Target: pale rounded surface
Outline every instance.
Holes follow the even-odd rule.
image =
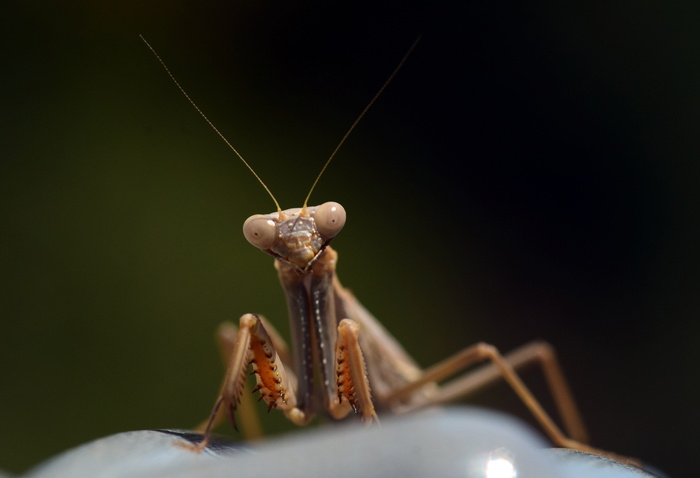
[[[277,237],[277,229],[273,220],[266,216],[262,215],[255,215],[248,218],[243,225],[243,232],[245,237],[251,244],[260,249],[265,250],[269,249],[273,244]]]
[[[63,453],[30,471],[21,478],[263,478],[278,476],[286,478],[332,477],[337,478],[422,478],[427,477],[470,478],[658,478],[663,475],[647,473],[598,456],[564,450],[543,450],[548,444],[528,427],[508,416],[480,409],[460,407],[428,410],[410,415],[382,418],[381,426],[363,426],[359,424],[345,424],[313,430],[301,431],[248,446],[215,442],[200,453],[194,453],[185,447],[199,442],[201,435],[172,431],[147,431],[122,433],[94,441]]]
[[[327,202],[316,207],[315,215],[314,217],[317,229],[324,237],[331,238],[338,234],[345,224],[346,220],[346,213],[342,205],[336,202]]]

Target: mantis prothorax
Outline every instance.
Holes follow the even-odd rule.
[[[152,47],[142,37],[185,97],[261,183],[276,204],[277,212],[265,215],[254,215],[245,222],[243,229],[246,239],[257,248],[275,258],[274,264],[287,301],[291,330],[292,353],[290,358],[283,340],[263,317],[255,314],[245,314],[240,319],[237,333],[222,336],[229,352],[227,372],[204,432],[204,440],[194,449],[201,450],[209,443],[212,428],[223,408],[235,426],[235,415],[245,384],[248,367],[252,366],[257,382],[255,389],[270,409],[279,408],[294,424],[305,425],[319,412],[339,420],[354,411],[366,424],[378,420],[377,415],[385,412],[402,413],[463,398],[499,379],[505,380],[529,409],[551,440],[558,446],[628,460],[586,445],[587,434],[576,405],[551,346],[544,342],[532,342],[504,356],[492,345],[480,343],[470,346],[426,370],[422,370],[395,339],[340,283],[335,272],[338,254],[329,244],[346,222],[346,212],[340,204],[330,201],[315,207],[307,204],[314,187],[344,141],[400,69],[418,42],[414,43],[379,91],[354,122],[324,165],[301,208],[283,210],[267,187],[249,165],[190,98]],[[568,434],[561,431],[518,376],[515,370],[531,363],[541,366]],[[445,382],[470,366],[485,361],[490,363]]]

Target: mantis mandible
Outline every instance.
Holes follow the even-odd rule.
[[[308,206],[308,201],[319,179],[345,140],[395,76],[419,41],[414,43],[377,93],[357,118],[328,159],[312,186],[301,208],[282,210],[274,196],[252,168],[191,99],[150,44],[141,37],[185,97],[251,172],[273,199],[277,212],[251,216],[242,227],[245,237],[255,247],[272,256],[286,298],[291,328],[291,359],[283,341],[263,316],[247,313],[240,318],[238,332],[225,340],[230,350],[225,378],[205,428],[203,439],[194,450],[200,451],[208,445],[213,427],[222,408],[236,427],[235,416],[245,384],[248,367],[252,366],[257,382],[256,389],[269,408],[281,409],[288,419],[298,425],[305,425],[319,412],[338,420],[354,412],[366,423],[377,421],[380,413],[402,413],[462,398],[499,379],[505,380],[524,403],[555,445],[631,461],[587,445],[587,434],[576,405],[551,346],[544,342],[532,342],[504,356],[490,344],[477,343],[423,371],[387,330],[340,283],[335,272],[339,254],[329,245],[347,221],[344,208],[334,201],[317,206]],[[517,374],[516,369],[532,363],[540,364],[567,432],[563,432],[545,411]],[[444,382],[467,368],[481,362],[488,364]]]

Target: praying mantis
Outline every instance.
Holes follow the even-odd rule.
[[[228,353],[226,374],[199,444],[192,447],[196,451],[202,451],[210,442],[212,429],[225,411],[234,426],[249,367],[253,370],[257,384],[254,390],[267,405],[268,410],[279,408],[292,423],[306,426],[318,413],[339,421],[353,413],[367,424],[379,421],[379,415],[386,413],[403,413],[458,400],[499,379],[504,380],[520,398],[555,445],[614,458],[631,463],[636,461],[588,446],[582,419],[552,347],[543,341],[532,342],[504,355],[490,344],[480,343],[470,346],[427,369],[422,369],[382,325],[340,282],[336,274],[338,253],[329,245],[346,224],[346,212],[338,202],[327,202],[317,206],[307,205],[315,186],[346,139],[395,76],[417,44],[417,39],[380,89],[357,118],[325,163],[307,195],[302,207],[283,210],[269,189],[247,162],[191,99],[150,44],[141,37],[185,97],[263,186],[275,203],[276,212],[251,216],[243,226],[244,235],[251,244],[272,257],[286,299],[291,329],[291,355],[283,340],[268,321],[260,315],[248,313],[240,318],[237,332],[220,335]],[[517,369],[534,363],[541,367],[563,422],[566,433],[557,426],[518,375]],[[474,370],[467,370],[483,362],[487,363]]]

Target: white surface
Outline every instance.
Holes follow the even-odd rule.
[[[427,477],[494,478],[635,478],[652,476],[615,463],[588,455],[541,450],[549,445],[528,428],[509,416],[472,408],[454,408],[426,412],[407,416],[383,419],[380,426],[341,425],[314,430],[307,430],[251,447],[233,445],[196,454],[174,444],[180,437],[157,431],[139,431],[122,433],[94,441],[53,458],[26,474],[25,478],[89,478],[216,477],[352,478]]]

